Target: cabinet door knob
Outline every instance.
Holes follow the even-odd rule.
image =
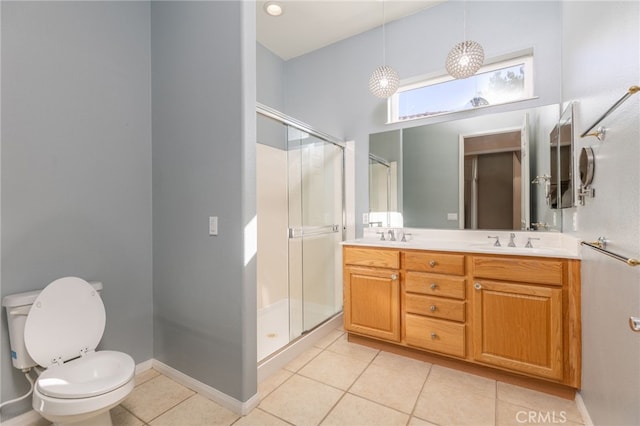
[[[429,262],[429,266],[432,268],[436,266],[436,261],[434,260],[430,260]]]
[[[430,309],[432,312],[436,311],[437,307],[435,305],[431,305],[430,308]]]
[[[396,280],[398,277],[398,275],[394,273],[394,274],[391,275],[391,279],[394,280]]]
[[[431,332],[431,339],[436,339],[438,337],[436,333],[435,332]]]
[[[476,282],[474,285],[474,287],[476,290],[480,290],[482,287],[482,286],[480,282]]]
[[[437,284],[435,283],[431,283],[430,288],[432,289],[430,290],[435,290],[437,288]]]

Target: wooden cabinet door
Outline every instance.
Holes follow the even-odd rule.
[[[394,270],[368,268],[345,266],[344,271],[344,323],[345,329],[352,332],[396,342],[400,342],[400,329],[399,272]]]
[[[473,308],[472,328],[473,332],[473,356],[476,361],[532,375],[558,380],[563,379],[563,335],[562,312],[562,290],[558,288],[483,280],[475,280],[472,292]]]

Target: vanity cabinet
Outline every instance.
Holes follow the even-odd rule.
[[[426,349],[436,352],[461,357],[466,356],[465,333],[465,255],[434,252],[403,252],[403,266],[405,273],[401,294],[403,323],[402,327],[404,339],[407,345]]]
[[[344,245],[343,250],[344,274],[344,312],[345,328],[349,333],[370,338],[431,356],[439,355],[469,365],[484,366],[577,389],[580,385],[581,354],[580,303],[580,260],[525,256],[446,252],[411,249],[394,249]]]
[[[347,248],[343,251],[344,275],[344,326],[346,330],[368,336],[395,342],[400,342],[400,251],[394,250],[359,248]]]
[[[563,378],[563,302],[562,292],[564,263],[560,260],[487,257],[473,256],[473,290],[471,295],[473,310],[473,359],[482,363],[537,376],[558,380]]]

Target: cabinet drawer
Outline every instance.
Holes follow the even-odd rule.
[[[465,302],[461,301],[415,294],[405,294],[405,312],[457,321],[464,322],[465,318]]]
[[[563,261],[559,260],[528,258],[502,258],[478,256],[473,256],[473,273],[474,277],[488,278],[509,281],[556,285],[562,285],[563,281]]]
[[[400,265],[400,250],[394,250],[371,248],[352,247],[345,247],[343,253],[344,263],[350,265],[377,267],[393,269],[399,269]]]
[[[405,338],[408,345],[414,346],[442,353],[461,357],[465,357],[465,325],[448,321],[428,318],[411,314],[405,314]]]
[[[464,255],[439,253],[437,252],[406,252],[404,259],[405,263],[404,266],[406,270],[421,271],[446,274],[465,275],[464,259]]]
[[[454,298],[463,300],[465,297],[465,278],[417,272],[407,272],[405,282],[405,292],[419,293],[428,295],[439,296]]]

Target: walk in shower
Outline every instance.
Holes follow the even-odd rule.
[[[257,259],[257,307],[258,361],[265,359],[320,324],[342,311],[341,248],[339,244],[344,238],[344,146],[342,142],[265,106],[257,107],[257,136],[256,159],[258,246]]]

